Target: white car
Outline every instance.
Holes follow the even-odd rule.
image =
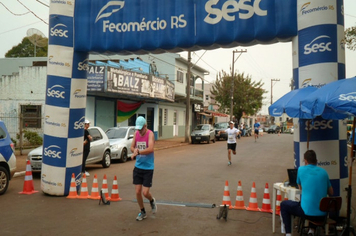
[[[135,131],[135,127],[133,126],[128,126],[126,127],[114,127],[110,128],[106,131],[106,135],[108,136],[110,142],[111,154],[111,158],[113,159],[117,159],[122,163],[126,162],[128,158],[131,158],[132,154],[131,150],[130,149]]]
[[[215,130],[213,126],[209,124],[198,124],[192,132],[191,135],[191,143],[193,144],[197,142],[197,143],[204,142],[210,143],[210,141],[213,141],[214,144],[216,139],[215,136]]]
[[[93,139],[90,144],[90,152],[85,164],[90,164],[101,163],[104,168],[108,168],[111,164],[111,155],[109,139],[103,130],[99,127],[89,127],[88,130]],[[31,151],[28,155],[27,160],[30,160],[32,172],[41,172],[42,163],[42,159],[43,145]]]

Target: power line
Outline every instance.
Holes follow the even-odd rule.
[[[32,11],[28,8],[21,2],[19,1],[21,0],[17,0],[18,2],[28,10],[30,11],[28,12],[31,12],[34,16],[42,21],[46,24],[48,25],[48,23],[43,20],[43,19],[38,16]]]
[[[8,31],[0,32],[0,35],[10,32],[16,30],[27,27],[28,26],[36,24],[42,21],[36,21],[38,22],[34,22],[20,27],[9,30]],[[46,20],[48,20],[47,18]]]
[[[47,5],[44,3],[38,0],[36,0],[36,1],[45,6],[49,7],[49,5]]]
[[[29,11],[25,13],[23,13],[17,14],[13,12],[8,8],[6,7],[4,3],[0,2],[0,4],[4,6],[7,11],[16,16],[22,16],[27,14],[31,12]]]

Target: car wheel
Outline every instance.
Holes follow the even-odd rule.
[[[105,151],[104,156],[103,154],[102,165],[104,168],[108,168],[111,164],[111,158],[110,153],[109,151]]]
[[[121,153],[121,155],[119,161],[121,163],[125,163],[127,160],[128,159],[127,154],[127,149],[125,148],[124,147]]]
[[[4,167],[0,166],[0,195],[4,194],[6,191],[8,187],[9,183],[9,179],[10,177],[8,172]]]
[[[207,142],[209,145],[210,143],[210,136]]]

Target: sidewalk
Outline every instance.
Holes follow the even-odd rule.
[[[156,140],[155,143],[155,151],[156,151],[169,148],[182,146],[190,144],[188,143],[184,143],[185,137],[173,137],[175,138]],[[22,151],[22,155],[20,155],[20,151],[18,150],[15,151],[15,155],[17,160],[17,169],[14,177],[21,176],[25,174],[27,160],[26,160],[28,153],[33,149],[23,149]]]

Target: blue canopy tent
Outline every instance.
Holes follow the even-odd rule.
[[[351,232],[355,235],[354,229],[350,227],[351,204],[352,188],[351,190],[352,180],[352,163],[354,159],[353,155],[354,145],[355,127],[356,105],[356,77],[351,78],[339,80],[329,83],[321,88],[315,92],[309,95],[301,101],[301,107],[302,111],[310,114],[314,117],[321,115],[323,118],[328,119],[327,117],[335,117],[330,119],[335,119],[336,116],[339,119],[343,119],[349,116],[354,116],[353,123],[351,149],[349,162],[349,178],[347,212],[347,226],[344,230],[341,235],[347,235]]]
[[[310,123],[309,119],[312,119],[312,116],[310,114],[302,112],[300,108],[300,101],[307,96],[319,89],[317,88],[312,86],[308,86],[300,89],[296,89],[289,92],[283,96],[270,106],[268,109],[271,116],[280,116],[284,113],[286,113],[289,117],[303,119],[308,119],[308,127],[309,127]],[[310,140],[309,132],[309,128],[308,128],[307,143],[307,149],[309,149],[309,138]]]

